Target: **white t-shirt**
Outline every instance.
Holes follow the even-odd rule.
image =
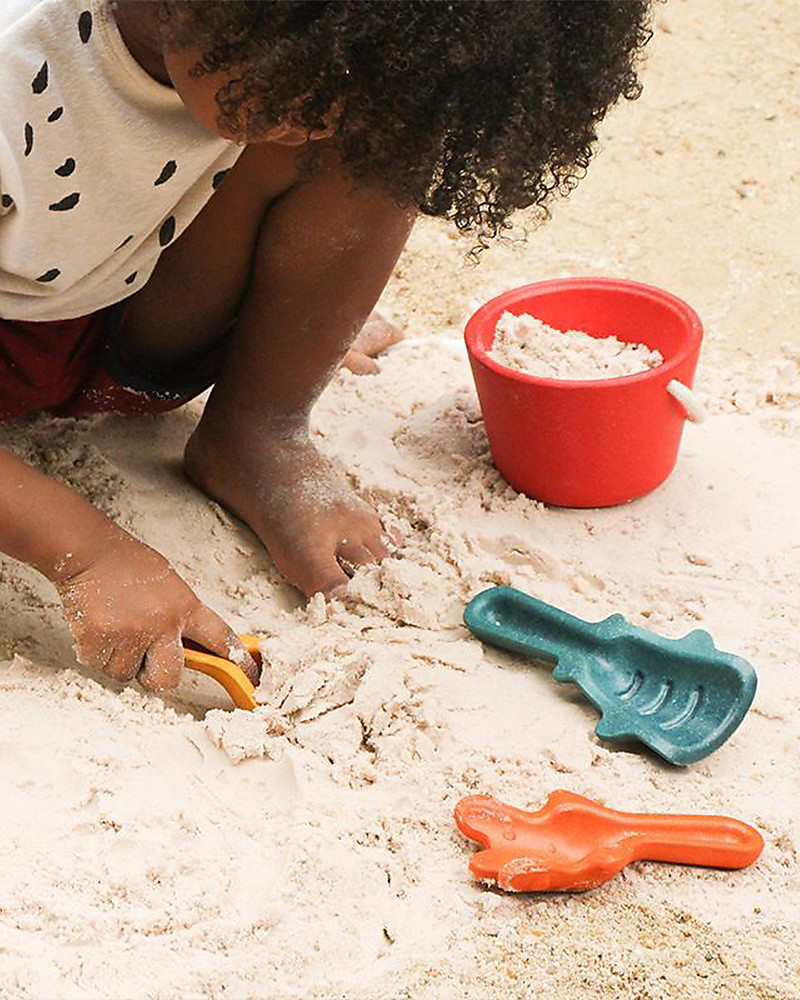
[[[11,320],[62,320],[89,314],[132,295],[146,283],[162,250],[180,235],[201,210],[244,148],[210,133],[191,117],[176,91],[152,79],[129,53],[105,0],[0,0],[0,318]]]

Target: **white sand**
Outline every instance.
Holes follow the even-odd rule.
[[[496,324],[494,341],[487,355],[500,364],[517,371],[536,376],[565,380],[594,380],[619,377],[641,373],[663,364],[663,355],[644,344],[623,342],[613,335],[594,337],[582,331],[573,330],[561,331],[528,314],[515,315],[505,311]]]
[[[797,211],[776,201],[796,167],[797,102],[784,89],[799,41],[792,6],[675,4],[664,9],[643,101],[610,119],[605,152],[575,196],[528,246],[499,247],[474,270],[444,226],[426,223],[415,234],[385,300],[413,336],[456,336],[470,308],[514,284],[568,274],[605,273],[661,284],[696,306],[709,330],[696,384],[714,414],[703,427],[687,427],[679,467],[662,489],[626,507],[596,511],[548,510],[510,491],[491,468],[465,358],[436,342],[394,350],[375,379],[340,375],[316,416],[321,446],[349,462],[356,480],[407,540],[397,557],[353,581],[354,605],[302,609],[247,531],[184,483],[177,462],[199,406],[160,418],[115,418],[55,424],[42,419],[0,431],[33,461],[66,480],[167,555],[207,601],[239,629],[264,633],[272,668],[261,693],[267,705],[257,714],[202,709],[228,703],[209,680],[191,674],[179,698],[162,701],[78,672],[52,589],[25,567],[0,559],[0,846],[0,999],[230,998],[283,1000],[506,1000],[797,1000],[800,977],[800,661],[796,647],[800,608],[800,370],[795,352],[752,363],[724,345],[793,335],[799,291],[795,246],[776,237]],[[479,646],[458,623],[463,604],[478,588],[509,582],[589,619],[615,612],[670,636],[705,626],[724,648],[752,659],[761,680],[754,707],[730,743],[688,771],[598,744],[591,734],[598,715],[581,697],[520,660]],[[767,839],[764,855],[753,869],[730,873],[643,863],[588,896],[508,897],[474,886],[466,868],[472,848],[455,832],[451,809],[461,796],[482,791],[531,809],[560,786],[625,809],[723,812],[755,824]]]
[[[730,383],[703,429],[689,428],[680,467],[663,488],[633,505],[594,512],[549,510],[509,490],[491,468],[466,363],[429,344],[415,355],[396,350],[375,379],[341,375],[320,408],[321,443],[330,453],[353,456],[356,479],[407,538],[399,556],[355,578],[356,604],[327,611],[319,599],[302,611],[242,529],[158,463],[177,453],[191,415],[28,426],[28,449],[162,549],[238,627],[262,630],[271,667],[259,693],[266,707],[255,714],[213,710],[204,721],[131,689],[120,693],[73,670],[34,665],[27,654],[37,639],[41,663],[70,664],[67,635],[50,631],[57,618],[53,595],[26,570],[4,563],[2,595],[18,656],[3,667],[1,709],[4,873],[0,891],[0,997],[200,996],[387,997],[525,996],[497,988],[536,976],[546,997],[626,997],[643,983],[662,984],[649,996],[794,996],[777,988],[797,959],[799,884],[796,863],[800,685],[795,641],[798,607],[800,370],[792,359],[751,372],[745,415]],[[580,697],[512,657],[480,648],[458,623],[463,604],[477,589],[508,582],[590,619],[620,610],[633,622],[673,636],[706,626],[721,646],[751,658],[761,679],[754,709],[730,743],[705,763],[681,772],[646,756],[609,750],[591,736],[597,715]],[[469,882],[469,846],[455,833],[450,814],[460,796],[481,791],[534,808],[556,787],[566,787],[624,809],[726,812],[758,825],[768,842],[762,861],[748,872],[722,873],[644,864],[588,897],[521,900],[489,894]],[[194,674],[183,695],[195,703],[226,705],[225,695]],[[182,540],[206,538],[201,550]],[[684,982],[692,993],[666,992]]]

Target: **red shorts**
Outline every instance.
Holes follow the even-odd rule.
[[[43,410],[66,417],[105,412],[128,413],[160,413],[177,408],[207,389],[215,381],[222,358],[221,344],[206,352],[179,374],[168,379],[137,370],[127,362],[120,351],[116,338],[126,308],[123,302],[91,315],[63,321],[41,322],[0,320],[0,422]]]

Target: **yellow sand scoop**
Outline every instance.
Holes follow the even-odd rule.
[[[240,666],[228,659],[203,651],[188,640],[184,640],[185,663],[187,667],[194,669],[207,675],[222,685],[238,708],[249,710],[255,709],[259,704],[255,697],[255,687]],[[260,639],[250,635],[238,635],[248,651],[261,666]]]

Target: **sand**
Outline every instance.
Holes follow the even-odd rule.
[[[641,343],[626,343],[611,335],[594,337],[582,331],[572,330],[561,331],[528,314],[515,315],[505,311],[497,322],[489,357],[508,368],[527,374],[561,380],[594,380],[619,377],[642,373],[660,365],[664,361],[661,353]]]
[[[208,679],[191,674],[176,697],[158,699],[78,670],[52,588],[20,564],[0,559],[0,757],[2,876],[0,883],[0,999],[263,997],[275,1000],[483,1000],[487,997],[553,1000],[797,1000],[800,977],[800,668],[795,635],[800,614],[800,462],[800,360],[796,340],[797,241],[787,219],[797,218],[794,141],[800,104],[785,90],[799,39],[789,3],[724,8],[704,2],[663,8],[642,103],[615,112],[604,131],[604,150],[581,189],[529,243],[492,249],[477,270],[463,260],[464,246],[436,222],[419,226],[383,300],[414,341],[391,351],[377,377],[338,376],[314,417],[319,445],[348,463],[355,481],[406,539],[394,558],[355,577],[350,604],[305,606],[280,579],[251,534],[182,480],[178,458],[201,404],[162,417],[26,422],[0,430],[2,441],[69,483],[168,556],[207,601],[239,629],[260,632],[271,667],[259,692],[265,706],[253,715],[228,711],[225,695]],[[525,281],[587,272],[658,282],[696,306],[708,331],[695,385],[712,413],[703,426],[687,426],[678,467],[664,487],[626,507],[595,511],[550,510],[511,491],[492,468],[459,333],[473,305]],[[550,680],[549,672],[471,641],[458,619],[466,599],[491,583],[511,583],[591,620],[616,612],[669,636],[707,627],[720,647],[751,658],[761,680],[753,709],[731,741],[705,762],[680,771],[645,754],[614,750],[592,737],[597,714],[577,693]],[[765,855],[752,869],[732,873],[641,863],[592,894],[551,897],[506,896],[472,884],[466,868],[472,848],[455,830],[451,809],[462,795],[484,792],[531,809],[560,786],[624,809],[722,812],[756,824],[766,839]],[[735,137],[718,158],[716,144],[726,129]],[[757,195],[735,194],[744,177]]]

